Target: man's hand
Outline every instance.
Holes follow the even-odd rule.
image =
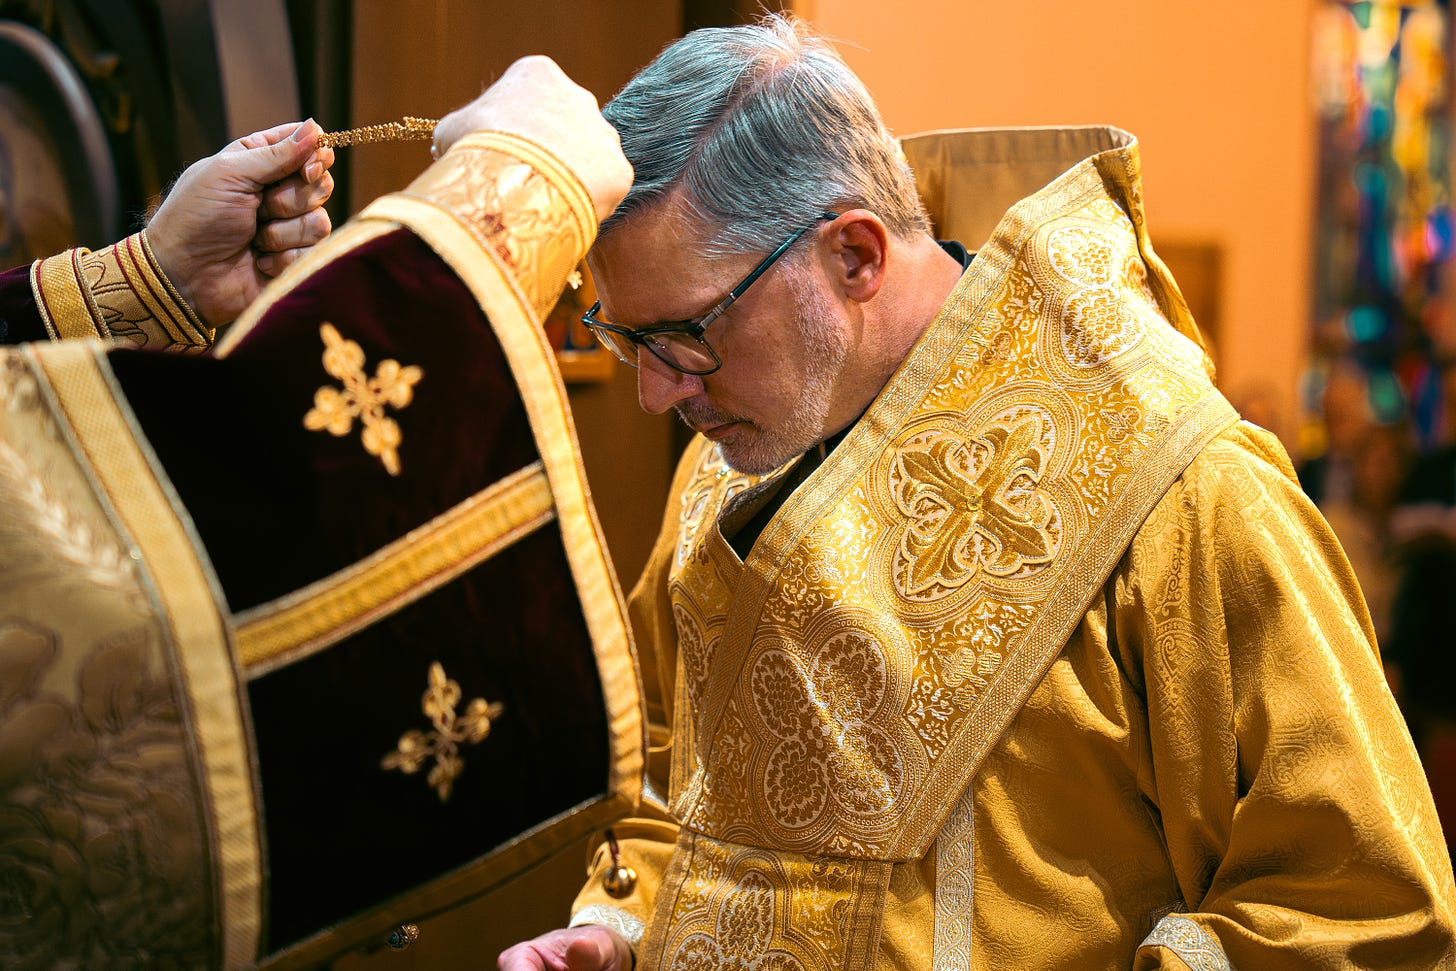
[[[595,95],[571,81],[550,58],[538,55],[519,59],[475,101],[443,118],[436,127],[433,150],[437,157],[463,136],[479,129],[514,133],[535,142],[554,154],[581,180],[592,197],[598,219],[606,219],[630,188],[633,171],[622,153],[617,133],[602,117]]]
[[[150,222],[147,231],[151,248],[166,275],[201,317],[213,328],[232,321],[256,298],[270,278],[277,275],[330,232],[330,221],[322,206],[332,193],[333,179],[327,170],[334,160],[333,149],[316,147],[319,126],[312,121],[289,123],[239,139],[212,156],[194,163],[183,172]]]
[[[629,944],[616,932],[604,926],[584,925],[578,927],[551,931],[532,940],[515,945],[502,953],[498,960],[499,971],[631,971],[633,960]]]

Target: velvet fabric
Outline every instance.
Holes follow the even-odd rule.
[[[50,339],[36,307],[30,283],[30,265],[13,268],[0,273],[0,344],[13,344]]]
[[[550,525],[391,617],[311,657],[263,675],[248,686],[262,787],[268,860],[267,950],[278,950],[430,878],[459,868],[536,824],[603,793],[601,766],[608,751],[601,688],[558,530]],[[327,264],[281,298],[226,358],[188,358],[117,348],[108,357],[128,399],[195,524],[233,613],[270,601],[355,563],[538,457],[527,418],[498,343],[470,292],[420,239],[402,228],[358,248],[346,259]],[[341,437],[303,427],[318,388],[338,383],[324,370],[319,327],[327,321],[361,346],[368,374],[387,358],[424,371],[409,407],[390,412],[402,428],[399,476],[360,446],[358,428]],[[477,697],[505,705],[488,744],[465,750],[465,769],[445,805],[421,777],[379,771],[404,726],[429,727],[419,704],[430,663],[439,662],[464,691],[460,707]],[[500,780],[528,778],[534,783],[503,793]],[[554,758],[550,774],[536,771],[546,752]]]
[[[268,601],[343,568],[537,458],[526,417],[496,341],[471,294],[431,250],[406,230],[398,230],[321,269],[283,297],[225,360],[203,357],[180,362],[121,347],[108,355],[124,390],[196,524],[234,612]],[[335,324],[364,350],[369,372],[386,358],[421,367],[424,373],[411,406],[393,415],[402,428],[402,475],[394,476],[358,445],[358,431],[339,437],[305,428],[302,420],[319,388],[338,384],[323,369],[319,324]]]

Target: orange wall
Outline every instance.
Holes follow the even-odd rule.
[[[1020,0],[1010,3],[981,0],[906,0],[892,9],[880,0],[799,0],[794,8],[841,42],[840,50],[878,100],[888,124],[899,134],[944,127],[1111,123],[1137,134],[1143,151],[1146,208],[1154,242],[1216,242],[1223,250],[1219,359],[1222,388],[1236,400],[1258,385],[1274,388],[1282,433],[1294,428],[1296,380],[1306,352],[1310,295],[1316,137],[1309,93],[1309,24],[1318,0],[1289,0],[1241,5],[1134,0],[1100,4],[1083,0]]]

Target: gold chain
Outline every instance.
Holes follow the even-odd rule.
[[[432,138],[437,120],[404,116],[402,121],[371,125],[333,132],[322,133],[318,138],[318,147],[335,147],[394,141],[428,140]]]

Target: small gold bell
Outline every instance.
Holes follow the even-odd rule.
[[[603,887],[610,896],[617,899],[623,899],[630,895],[635,888],[638,879],[638,875],[634,868],[620,863],[609,868],[603,876]]]

